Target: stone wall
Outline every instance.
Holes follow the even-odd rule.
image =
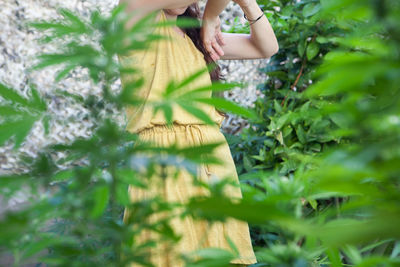
[[[27,170],[17,159],[23,154],[33,156],[44,146],[55,143],[68,143],[78,137],[89,137],[91,134],[89,130],[93,123],[88,117],[88,111],[84,108],[70,103],[64,99],[55,96],[52,92],[56,88],[84,96],[94,92],[100,92],[100,88],[91,82],[86,71],[81,69],[76,69],[62,81],[55,83],[53,78],[59,68],[53,67],[38,71],[29,71],[29,67],[33,66],[36,62],[35,56],[40,53],[54,51],[55,47],[47,45],[39,45],[37,41],[41,33],[25,26],[25,22],[43,19],[57,18],[56,7],[62,7],[67,8],[83,16],[87,16],[93,8],[98,8],[103,12],[108,12],[117,4],[119,0],[70,0],[66,1],[54,0],[0,0],[1,4],[0,15],[0,24],[3,28],[0,32],[0,82],[8,85],[26,96],[29,89],[29,83],[34,83],[48,103],[52,115],[55,119],[51,123],[49,136],[44,136],[44,130],[41,123],[37,123],[25,143],[16,151],[12,151],[13,142],[9,142],[0,148],[0,174],[12,172],[23,172]],[[258,72],[258,68],[265,66],[269,60],[248,60],[244,61],[236,60],[234,61],[219,61],[222,71],[228,82],[234,81],[249,84],[243,89],[235,89],[225,92],[225,97],[237,102],[242,105],[251,107],[256,98],[262,94],[256,89],[257,84],[265,80],[265,76]],[[244,127],[248,127],[247,121],[230,115],[225,121],[222,128],[223,132],[236,134]],[[222,21],[232,22],[235,17],[244,17],[238,5],[230,4],[221,16]],[[115,113],[115,119],[123,125],[125,119],[123,115]],[[120,81],[113,85],[114,90],[120,90]],[[110,107],[103,112],[114,113]]]

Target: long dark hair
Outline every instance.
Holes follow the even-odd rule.
[[[207,64],[211,65],[215,68],[210,72],[211,80],[213,81],[217,81],[223,78],[221,75],[221,71],[220,68],[217,63],[213,60],[208,52],[205,48],[201,39],[200,34],[200,28],[195,27],[193,28],[186,28],[182,30],[190,37],[190,38],[196,47],[204,56],[204,58]],[[189,6],[183,14],[178,16],[178,19],[182,17],[186,17],[193,18],[200,20],[200,9],[197,3],[194,3]]]

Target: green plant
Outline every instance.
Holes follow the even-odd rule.
[[[135,70],[117,61],[116,56],[124,56],[134,49],[145,49],[151,43],[164,38],[153,33],[154,27],[169,27],[168,23],[153,23],[154,14],[150,14],[129,29],[125,28],[126,21],[130,18],[123,13],[124,7],[119,5],[109,16],[102,15],[97,11],[93,12],[89,19],[82,19],[66,9],[59,10],[63,18],[57,21],[29,23],[34,27],[47,33],[41,42],[52,43],[60,48],[58,53],[38,55],[40,61],[32,70],[59,65],[64,67],[56,76],[56,82],[64,78],[73,68],[82,67],[88,70],[90,78],[102,87],[102,95],[91,95],[84,97],[56,90],[57,95],[87,108],[95,122],[91,138],[79,138],[68,144],[55,144],[44,147],[36,158],[24,157],[23,161],[31,170],[26,173],[3,175],[0,179],[0,191],[5,200],[14,197],[24,187],[31,196],[27,205],[16,211],[8,211],[0,218],[0,247],[3,252],[13,253],[14,267],[26,263],[36,257],[38,261],[49,265],[66,266],[125,266],[132,262],[148,264],[147,249],[157,242],[168,242],[171,246],[180,239],[169,224],[170,218],[181,215],[177,210],[185,204],[165,202],[160,196],[131,203],[128,193],[128,186],[147,188],[154,178],[163,179],[167,167],[176,171],[187,170],[195,179],[197,165],[221,162],[210,154],[219,144],[213,144],[187,149],[179,149],[175,146],[162,148],[138,141],[138,136],[127,131],[115,122],[111,116],[100,112],[106,106],[111,106],[120,111],[126,106],[141,104],[141,99],[134,98],[133,94],[142,81]],[[26,99],[4,85],[0,85],[0,94],[5,100],[1,107],[1,144],[14,141],[17,148],[22,143],[36,121],[43,120],[47,129],[52,119],[46,108],[46,102],[33,87],[32,97]],[[226,100],[203,99],[199,93],[209,90],[226,90],[233,86],[228,84],[216,84],[179,96],[179,90],[198,77],[194,75],[179,83],[171,82],[166,91],[165,100],[155,103],[170,122],[171,105],[175,103],[188,106],[188,100],[211,104],[238,114],[253,116],[251,112]],[[160,233],[160,240],[149,240],[142,244],[134,243],[135,236],[144,229]],[[134,78],[117,93],[111,92],[111,86],[121,75],[130,75]],[[135,220],[130,219],[126,225],[121,220],[124,206],[136,212]],[[193,106],[187,110],[207,122],[211,120]],[[151,215],[167,213],[168,217],[149,223],[148,219]],[[227,264],[233,255],[225,250],[223,261]],[[182,26],[193,25],[193,21],[181,20]],[[54,153],[64,153],[67,157],[55,159]],[[195,264],[195,259],[186,258],[186,262]],[[197,186],[210,187],[206,184],[197,183]],[[83,37],[90,42],[82,42]],[[210,259],[218,262],[222,259]]]
[[[183,207],[183,215],[212,221],[223,221],[231,217],[252,223],[259,266],[395,266],[399,265],[399,157],[399,55],[400,3],[391,1],[323,0],[319,1],[259,1],[268,9],[280,7],[279,12],[270,16],[282,48],[266,70],[271,78],[263,87],[267,98],[258,100],[255,110],[259,117],[252,120],[253,127],[239,137],[246,142],[232,145],[242,179],[243,199],[234,201],[222,193],[225,182],[205,185],[211,196],[193,197],[184,207],[178,203],[166,203],[157,198],[130,204],[125,190],[128,184],[146,188],[152,174],[163,178],[163,166],[191,169],[194,164],[203,162],[198,152],[210,153],[216,144],[194,150],[179,150],[174,147],[164,149],[137,143],[137,136],[123,131],[111,120],[95,114],[103,101],[109,101],[119,107],[140,101],[128,97],[140,79],[136,79],[119,94],[114,96],[108,89],[111,81],[122,72],[132,72],[113,62],[105,65],[89,64],[79,49],[79,42],[69,44],[80,56],[63,57],[59,55],[44,56],[43,67],[63,62],[71,58],[89,68],[93,79],[105,83],[102,98],[93,96],[88,103],[98,121],[94,128],[93,137],[68,144],[56,144],[45,149],[38,158],[25,160],[32,166],[29,173],[4,176],[0,179],[1,194],[8,198],[25,185],[33,191],[45,187],[50,195],[39,198],[35,194],[28,208],[5,214],[0,221],[0,246],[13,252],[16,266],[47,248],[49,252],[40,259],[50,265],[87,266],[97,265],[124,266],[130,261],[146,263],[146,245],[151,246],[159,239],[138,247],[131,240],[135,233],[130,226],[135,225],[137,230],[156,229],[173,244],[178,238],[169,226],[167,218],[151,225],[143,222],[152,214],[165,211],[171,218],[176,207]],[[130,33],[125,32],[118,8],[109,18],[94,14],[92,23],[103,33],[102,50],[120,54],[130,49],[122,41],[133,36],[151,24],[147,21]],[[2,117],[6,124],[0,124],[5,133],[3,140],[15,135],[12,128],[6,128],[7,120],[19,121],[26,104],[36,112],[35,120],[39,120],[47,108],[39,101],[22,100],[3,85],[0,92],[9,104],[22,103],[16,109],[5,105],[6,115]],[[222,250],[207,249],[198,252],[204,258],[198,262],[187,254],[186,266],[226,266],[232,254]],[[85,28],[74,15],[63,11],[73,27],[55,23],[35,25],[44,28],[55,28],[55,35],[64,36],[62,32],[80,35]],[[124,204],[133,208],[143,219],[124,226],[119,217]],[[68,151],[68,158],[56,163],[50,153],[55,151]],[[174,94],[177,84],[171,84],[166,96],[168,103],[180,99]],[[146,166],[144,174],[135,162],[142,158],[141,152],[150,153],[142,163]],[[233,105],[230,109],[239,114],[253,114]],[[107,36],[112,36],[123,43],[113,46]],[[68,163],[75,167],[59,170],[59,163]],[[221,101],[218,106],[229,110],[231,104]],[[168,117],[168,106],[160,104],[164,113]],[[57,228],[48,228],[53,219]],[[81,104],[88,100],[74,97]],[[20,144],[25,133],[16,138]],[[183,166],[178,164],[178,159],[185,159]],[[228,88],[221,84],[216,90]],[[168,158],[159,157],[166,151]],[[210,163],[219,161],[209,157]],[[126,258],[118,257],[122,251]],[[107,53],[106,59],[113,58]]]
[[[258,1],[264,8],[278,38],[280,49],[264,70],[269,76],[268,81],[260,86],[266,96],[257,100],[255,109],[262,119],[250,122],[251,126],[239,136],[228,136],[241,179],[252,187],[245,187],[250,193],[254,188],[264,193],[253,194],[268,203],[281,199],[280,207],[299,219],[298,225],[288,232],[289,226],[272,219],[270,224],[256,224],[252,230],[256,244],[266,248],[259,251],[259,258],[265,257],[266,265],[274,262],[291,266],[295,263],[289,258],[272,259],[277,245],[284,244],[281,248],[290,251],[289,244],[297,243],[297,249],[314,256],[314,260],[307,259],[308,264],[338,266],[346,264],[357,266],[394,266],[398,261],[397,245],[398,234],[395,228],[398,223],[397,213],[398,193],[397,151],[399,146],[396,124],[398,113],[397,96],[398,88],[398,38],[399,4],[386,1]],[[235,25],[231,29],[246,32],[247,28]],[[303,220],[312,222],[310,229]],[[288,205],[293,202],[299,204],[295,206]]]

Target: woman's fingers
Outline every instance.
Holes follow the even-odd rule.
[[[224,55],[224,53],[222,49],[219,45],[215,38],[214,40],[210,41],[207,41],[203,44],[205,44],[205,48],[212,58],[215,61],[220,59],[220,57]]]
[[[201,35],[204,47],[214,61],[215,61],[221,58],[220,57],[224,55],[224,54],[222,47],[220,46],[224,44],[224,40],[223,40],[220,28],[220,22],[218,17],[214,18],[216,19],[211,19],[203,20],[203,26],[201,30]]]
[[[218,55],[219,56],[223,56],[224,54],[224,53],[221,47],[216,39],[214,39],[213,43],[212,41],[212,46],[214,50]]]
[[[210,55],[213,60],[215,61],[219,59],[219,56],[215,48],[215,42],[211,41],[206,41],[205,43],[204,41],[205,47],[205,48]]]
[[[208,40],[203,41],[203,44],[206,50],[210,55],[214,61],[219,59],[219,57],[223,55],[223,51],[222,50],[219,46],[216,40],[215,39],[210,41]]]
[[[226,43],[221,31],[218,31],[217,35],[216,35],[218,43],[222,46],[226,45]]]

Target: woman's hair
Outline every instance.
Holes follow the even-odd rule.
[[[215,65],[213,69],[210,73],[211,79],[212,81],[216,81],[222,79],[221,74],[220,68],[212,58],[204,46],[200,36],[200,28],[195,27],[193,28],[187,28],[183,29],[185,32],[190,38],[198,50],[201,51],[207,64]],[[178,16],[178,20],[181,17],[185,17],[194,18],[200,20],[200,9],[197,3],[193,3],[195,4],[190,5],[183,14]]]

